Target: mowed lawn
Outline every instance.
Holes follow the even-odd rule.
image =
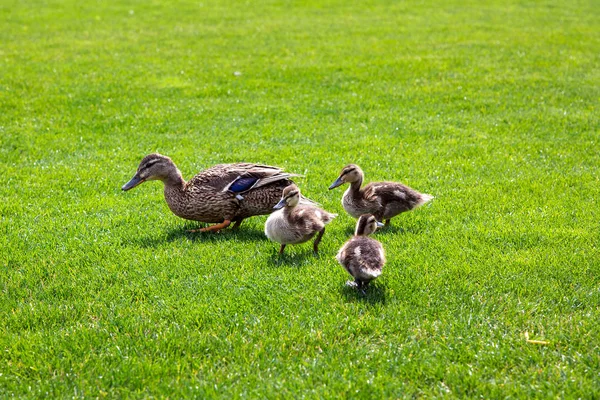
[[[0,4],[0,231],[0,397],[5,398],[380,398],[427,397],[600,398],[600,152],[600,8],[596,1],[308,1],[24,1],[8,0]],[[195,235],[186,231],[204,225],[174,217],[164,201],[161,182],[148,182],[125,194],[119,188],[132,177],[142,157],[153,151],[171,156],[186,178],[216,163],[247,161],[277,165],[306,176],[296,180],[304,194],[340,216],[328,226],[317,257],[309,244],[288,247],[283,258],[263,234],[264,216],[245,221],[239,231]],[[364,298],[343,284],[349,277],[333,256],[352,233],[355,222],[341,207],[342,188],[326,190],[347,162],[361,165],[368,181],[397,180],[436,197],[430,205],[395,218],[391,227],[374,234],[386,249],[388,264]]]

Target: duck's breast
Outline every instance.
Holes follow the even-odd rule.
[[[265,226],[265,234],[270,240],[284,244],[292,244],[301,243],[307,240],[304,233],[295,226],[289,223],[284,213],[284,210],[278,210],[271,214],[267,219]]]
[[[363,200],[357,196],[352,194],[350,189],[351,188],[347,189],[342,198],[342,204],[345,211],[353,217],[358,218],[362,215],[368,213],[372,213]]]

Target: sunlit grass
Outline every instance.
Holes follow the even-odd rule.
[[[600,50],[600,12],[592,2],[343,2],[264,3],[230,2],[10,2],[0,6],[0,168],[2,172],[0,243],[0,397],[247,397],[254,398],[521,397],[591,398],[600,396],[599,185],[598,177]],[[263,235],[264,216],[245,221],[240,230],[211,235],[186,233],[199,224],[179,219],[167,210],[160,182],[148,182],[125,194],[120,191],[145,154],[156,151],[171,156],[187,179],[203,168],[222,162],[251,161],[281,166],[306,177],[296,180],[304,194],[340,216],[329,225],[316,257],[310,244],[288,247],[283,257]],[[386,248],[388,264],[365,298],[343,285],[348,277],[333,256],[352,232],[355,222],[341,208],[342,189],[327,190],[345,163],[359,163],[369,180],[397,180],[436,197],[430,205],[392,220],[393,226],[374,235]]]

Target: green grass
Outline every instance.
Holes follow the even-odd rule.
[[[484,397],[600,398],[600,331],[599,186],[600,10],[595,1],[462,1],[354,2],[114,1],[7,1],[0,5],[0,199],[0,398],[168,397],[281,398]],[[310,244],[288,247],[283,258],[262,233],[265,216],[246,220],[239,232],[225,231],[217,235],[187,234],[186,230],[199,225],[172,216],[164,202],[160,182],[150,182],[124,194],[119,189],[132,175],[143,155],[156,151],[172,156],[186,178],[215,163],[249,161],[273,164],[307,176],[297,181],[304,194],[340,215],[329,227],[316,258]],[[340,205],[341,190],[326,190],[344,164],[357,162],[366,172],[366,180],[398,180],[437,197],[431,205],[394,219],[392,228],[375,234],[387,251],[388,265],[365,299],[344,287],[347,274],[332,258],[355,226]],[[531,338],[550,342],[546,346],[526,342],[525,331]]]

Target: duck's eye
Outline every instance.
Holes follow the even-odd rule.
[[[159,160],[152,160],[154,161],[150,161],[144,165],[141,169],[148,169],[159,162]]]
[[[352,169],[346,170],[342,172],[342,176],[350,173],[355,171],[355,170],[353,167]]]
[[[289,193],[287,196],[287,198],[290,198],[295,196],[299,194],[298,193],[296,190],[295,192]]]

